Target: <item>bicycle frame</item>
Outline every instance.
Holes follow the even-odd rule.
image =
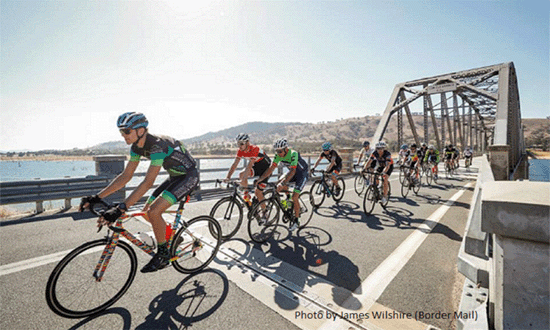
[[[334,193],[327,182],[327,178],[329,177],[329,174],[325,173],[322,171],[313,171],[316,172],[320,172],[323,174],[316,180],[320,182],[325,191],[323,192],[329,197],[330,197],[335,194]]]
[[[109,242],[105,247],[103,252],[94,271],[93,276],[99,283],[101,281],[119,240],[121,235],[144,252],[152,256],[155,254],[153,248],[140,240],[122,226],[123,224],[123,220],[140,216],[146,219],[147,215],[143,212],[135,212],[137,213],[124,214],[116,221],[115,225],[111,225],[108,227],[112,232],[111,237],[107,234]],[[175,220],[172,226],[172,233],[170,238],[167,243],[169,249],[177,229],[182,225],[187,226],[186,222],[181,218],[183,213],[184,205],[189,198],[189,196],[186,201],[181,201],[177,210],[175,211],[167,211],[164,213],[176,213]],[[171,262],[196,251],[196,250],[202,246],[199,246],[181,255],[174,256],[169,260]],[[190,243],[181,250],[186,249],[194,243]],[[187,232],[192,237],[194,237],[193,233]]]

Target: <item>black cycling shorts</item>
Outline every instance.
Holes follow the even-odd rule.
[[[269,168],[271,164],[264,160],[257,162],[253,165],[252,170],[251,176],[256,176],[261,177]],[[263,181],[257,182],[258,186],[257,185],[258,189],[262,190],[267,186],[265,185],[268,181],[270,177],[267,177],[262,180]]]
[[[340,174],[340,173],[342,169],[342,165],[335,164],[327,173],[331,173],[335,172],[336,174]]]
[[[387,175],[390,176],[393,171],[394,166],[395,165],[391,164],[387,172]],[[382,173],[385,167],[386,166],[382,167],[380,165],[377,169],[378,172],[381,173]]]
[[[152,194],[150,199],[155,199],[160,196],[172,204],[172,205],[179,201],[184,197],[188,195],[197,187],[199,182],[199,178],[197,170],[193,169],[188,171],[186,175],[178,176],[171,176],[162,183]]]

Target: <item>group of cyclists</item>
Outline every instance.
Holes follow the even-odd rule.
[[[80,207],[80,211],[123,188],[132,178],[141,158],[145,157],[151,161],[149,168],[143,181],[123,202],[110,207],[98,221],[98,226],[115,222],[128,208],[137,203],[152,186],[162,167],[168,172],[169,176],[150,196],[143,209],[152,225],[158,248],[150,262],[141,269],[142,272],[154,272],[169,265],[169,254],[166,244],[166,223],[161,216],[168,208],[192,192],[197,186],[199,182],[196,163],[187,149],[183,147],[179,141],[170,137],[148,133],[148,120],[142,113],[128,112],[119,116],[117,123],[120,133],[127,144],[131,146],[130,159],[122,173],[96,195],[83,198]],[[246,159],[248,163],[244,170],[239,173],[239,177],[246,202],[252,200],[248,191],[248,178],[259,177],[254,183],[254,200],[261,202],[264,198],[263,192],[269,177],[280,163],[288,168],[288,172],[277,181],[277,192],[290,192],[294,207],[294,217],[288,230],[292,231],[300,226],[300,209],[299,196],[306,184],[310,175],[324,158],[328,160],[329,164],[324,171],[331,177],[336,195],[340,189],[337,179],[342,169],[342,159],[330,142],[323,143],[321,147],[322,151],[311,169],[298,151],[290,148],[286,138],[277,139],[273,145],[275,153],[273,161],[261,147],[251,144],[249,134],[243,133],[236,136],[238,149],[234,162],[227,173],[225,181],[230,181],[241,160]],[[378,141],[372,150],[368,141],[364,141],[357,165],[364,159],[363,171],[381,173],[383,177],[383,203],[388,202],[389,178],[394,168],[394,161],[384,141]],[[419,149],[416,144],[402,145],[399,154],[399,162],[415,171],[418,181],[419,167],[424,163],[438,164],[440,160],[439,152],[434,146],[423,143]],[[447,145],[443,152],[445,158],[457,167],[460,153],[454,145]],[[472,152],[468,147],[464,152],[464,158],[471,158]],[[294,186],[289,190],[291,182]]]

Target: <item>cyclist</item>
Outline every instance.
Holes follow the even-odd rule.
[[[268,155],[261,149],[258,146],[250,144],[250,139],[249,135],[245,133],[241,133],[236,136],[236,140],[238,145],[238,151],[233,164],[229,170],[226,178],[224,181],[228,182],[233,174],[242,158],[248,159],[248,164],[246,168],[238,174],[241,181],[241,187],[245,190],[244,195],[245,202],[250,202],[250,196],[247,189],[248,185],[248,178],[256,176],[260,176],[271,166],[271,161]],[[256,198],[260,203],[264,198],[263,191],[269,178],[267,178],[262,181],[257,183],[255,191]]]
[[[286,138],[282,138],[275,141],[274,146],[276,154],[271,166],[259,179],[259,181],[269,177],[278,165],[280,162],[290,170],[283,177],[277,187],[277,192],[288,191],[288,184],[293,181],[294,187],[292,197],[294,207],[295,219],[288,230],[292,231],[299,227],[299,213],[300,209],[299,200],[299,195],[304,187],[308,179],[308,163],[302,158],[298,152],[289,148]]]
[[[421,168],[424,163],[424,157],[428,149],[427,143],[423,142],[420,149],[418,149],[418,155],[420,162],[420,166]]]
[[[439,152],[433,145],[429,145],[428,150],[425,155],[424,158],[424,162],[426,163],[435,165],[434,176],[435,180],[437,180],[438,176],[438,168],[437,166],[440,160],[439,153]]]
[[[363,148],[362,148],[356,165],[358,166],[361,164],[361,160],[363,159],[364,156],[365,161],[364,159],[365,164],[368,160],[370,156],[373,151],[370,147],[370,142],[368,141],[364,141],[363,144]]]
[[[166,241],[167,225],[161,216],[164,211],[195,189],[199,182],[198,174],[195,160],[179,141],[169,137],[158,135],[154,135],[148,132],[148,120],[142,113],[128,112],[118,116],[117,125],[121,134],[127,144],[131,145],[130,158],[123,172],[119,175],[105,188],[96,195],[83,198],[80,210],[87,208],[90,203],[97,202],[124,187],[132,178],[142,156],[152,161],[144,179],[125,201],[108,209],[98,221],[98,225],[109,224],[115,221],[131,206],[137,203],[142,196],[152,187],[162,167],[168,172],[169,176],[153,193],[147,201],[143,211],[147,214],[146,218],[152,225],[158,246],[158,250],[151,260],[140,271],[145,273],[156,271],[165,267],[169,264],[170,257]]]
[[[322,146],[322,152],[316,162],[312,167],[311,172],[313,172],[319,163],[323,159],[321,158],[326,158],[330,163],[326,169],[326,173],[330,173],[332,181],[333,182],[335,191],[333,192],[337,195],[340,195],[341,188],[338,183],[337,178],[342,168],[342,159],[337,152],[332,148],[332,144],[329,142],[325,142]]]
[[[463,155],[467,164],[471,165],[471,159],[473,155],[473,153],[469,145],[465,150],[464,149]]]
[[[453,169],[454,167],[454,160],[456,157],[456,150],[452,144],[448,144],[444,149],[445,162],[448,163],[450,163],[450,167],[451,165]]]
[[[410,169],[413,169],[415,173],[414,182],[417,183],[419,182],[419,173],[420,175],[419,166],[419,157],[417,147],[417,145],[413,143],[410,147],[409,158],[409,165]]]
[[[386,150],[386,143],[383,141],[379,141],[376,145],[376,149],[371,155],[365,167],[368,168],[374,163],[378,165],[377,171],[384,174],[383,177],[383,193],[382,204],[387,202],[388,195],[389,177],[393,170],[393,160],[390,152]]]
[[[455,169],[459,168],[460,150],[458,147],[454,147],[454,155],[453,162],[454,160]]]
[[[399,164],[404,165],[405,165],[406,162],[410,154],[409,148],[407,144],[403,144],[402,146],[401,144],[400,150],[398,154],[399,158]]]

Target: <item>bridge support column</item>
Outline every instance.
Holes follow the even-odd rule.
[[[350,148],[343,148],[341,149],[337,149],[339,154],[342,159],[342,173],[340,174],[347,174],[353,172],[353,165],[354,163],[353,154],[355,150]]]
[[[492,145],[488,147],[489,155],[489,161],[496,181],[505,180],[509,180],[510,167],[509,160],[509,156],[510,146],[506,145]]]
[[[103,155],[99,156],[94,156],[95,165],[96,171],[96,175],[101,176],[106,176],[111,179],[113,179],[118,175],[123,172],[125,166],[126,156],[114,155]],[[124,188],[119,191],[107,197],[106,200],[108,202],[118,201],[119,202],[123,201],[126,197],[125,188]]]

